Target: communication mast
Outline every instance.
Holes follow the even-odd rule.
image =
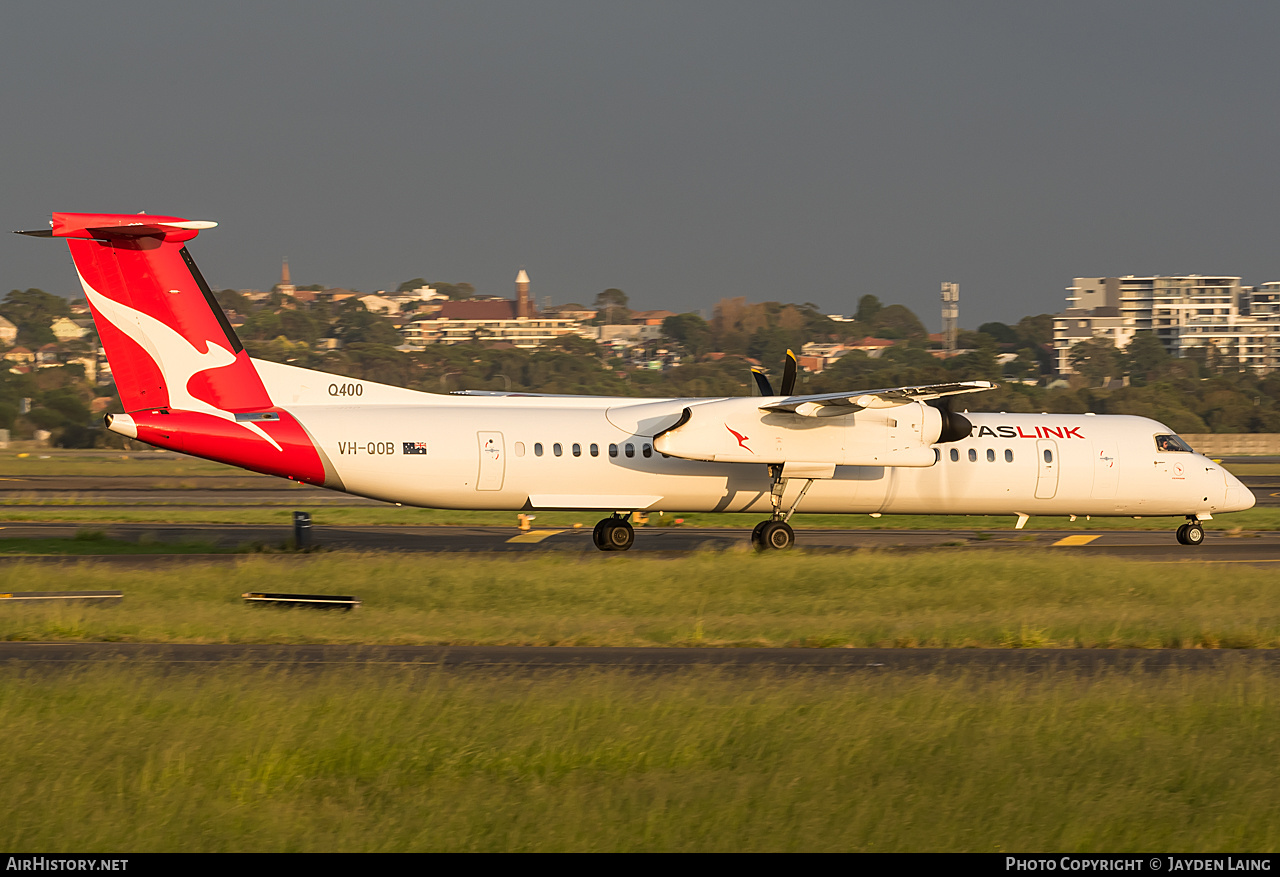
[[[941,287],[941,300],[942,330],[944,335],[946,349],[951,352],[957,350],[959,297],[959,284],[952,282],[942,282]]]

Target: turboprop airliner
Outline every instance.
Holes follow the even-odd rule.
[[[108,430],[156,446],[343,492],[408,506],[518,511],[571,510],[604,514],[593,532],[597,548],[624,552],[635,540],[630,513],[657,510],[740,512],[768,515],[753,529],[752,542],[760,550],[787,549],[795,540],[788,520],[801,506],[814,513],[1010,515],[1020,529],[1031,516],[1166,516],[1186,519],[1175,531],[1180,544],[1199,545],[1212,514],[1251,508],[1255,497],[1231,473],[1193,450],[1166,426],[1143,417],[1039,414],[956,413],[953,398],[995,387],[985,380],[795,396],[795,362],[789,359],[779,394],[757,373],[758,397],[649,399],[500,393],[431,394],[249,358],[185,246],[215,223],[166,216],[54,213],[50,229],[19,233],[67,240],[125,411],[105,416]]]

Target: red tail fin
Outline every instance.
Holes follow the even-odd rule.
[[[341,488],[341,482],[328,468],[305,428],[290,413],[274,407],[262,381],[183,243],[215,224],[161,216],[54,213],[52,231],[35,234],[67,239],[127,414],[107,417],[110,430],[157,445],[271,474]]]
[[[52,236],[66,238],[102,339],[125,411],[160,408],[230,412],[271,408],[270,397],[224,314],[183,244],[212,224],[162,216],[54,213]]]

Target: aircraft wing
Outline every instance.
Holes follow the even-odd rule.
[[[995,384],[988,381],[968,381],[952,383],[856,391],[840,393],[785,397],[759,406],[761,410],[806,415],[850,413],[861,409],[889,408],[919,401],[929,401],[947,396],[984,391],[995,388]]]
[[[654,435],[653,448],[667,456],[704,461],[781,464],[799,469],[830,472],[838,465],[928,467],[938,460],[934,443],[960,440],[969,435],[973,425],[965,418],[942,406],[923,404],[936,399],[994,388],[988,380],[955,383],[767,399],[748,397],[713,400],[685,408],[677,421]]]

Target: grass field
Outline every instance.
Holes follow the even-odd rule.
[[[208,542],[189,540],[177,542],[161,542],[146,534],[135,541],[130,541],[108,538],[104,531],[97,529],[81,529],[72,538],[0,538],[0,555],[56,555],[75,556],[152,554],[157,555],[230,553],[233,549],[224,548]]]
[[[0,673],[0,732],[11,755],[0,768],[0,845],[16,851],[821,851],[1270,852],[1280,846],[1280,798],[1273,779],[1280,756],[1280,679],[1250,667],[1244,655],[1219,669],[1154,673],[791,675],[769,671],[725,673],[699,668],[658,676],[606,671],[519,674],[353,666],[322,671],[232,664],[198,669],[157,669],[125,664]],[[760,646],[1280,648],[1280,576],[1256,567],[1142,563],[1095,557],[940,549],[923,554],[753,555],[743,549],[667,559],[625,555],[371,555],[247,556],[229,563],[127,568],[72,559],[59,568],[11,561],[0,567],[0,591],[124,589],[117,606],[0,604],[0,639],[34,641]],[[76,505],[0,510],[0,520],[81,520],[79,539],[0,540],[0,550],[98,553],[176,550],[109,539],[97,525],[112,521],[261,523],[287,530],[293,508],[95,508],[90,497]],[[217,464],[134,454],[105,470],[101,457],[0,460],[0,473],[194,476],[237,472]],[[316,524],[511,524],[514,513],[316,507]],[[796,526],[1009,529],[1012,518],[796,516]],[[239,594],[250,590],[351,593],[365,604],[350,614],[244,605]],[[1169,529],[1168,519],[1076,521],[1033,518],[1028,527]],[[1210,528],[1280,529],[1280,510],[1257,509],[1212,521]],[[759,515],[687,515],[685,526],[751,527]],[[591,517],[540,513],[535,526],[564,527]]]
[[[0,640],[53,641],[573,645],[622,646],[756,646],[1280,648],[1280,579],[1269,569],[1235,565],[1228,577],[1215,565],[1142,563],[1103,558],[942,549],[924,554],[754,555],[746,551],[702,552],[677,559],[626,556],[313,555],[305,557],[247,557],[229,564],[129,569],[83,561],[55,569],[19,563],[0,566],[0,592],[49,589],[84,590],[124,589],[120,606],[0,604]],[[355,595],[364,605],[355,612],[337,613],[243,605],[240,594],[258,590]]]
[[[1280,799],[1273,779],[1280,756],[1280,679],[1240,668],[1145,675],[798,676],[688,672],[654,678],[614,672],[519,676],[353,668],[322,673],[235,667],[171,673],[107,666],[60,672],[7,672],[0,680],[0,732],[12,757],[0,765],[0,845],[14,851],[101,850],[124,851],[823,851],[1270,852],[1280,846]]]

